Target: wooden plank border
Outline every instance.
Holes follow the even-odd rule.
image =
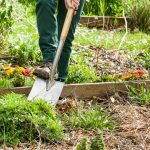
[[[75,84],[65,85],[65,86],[62,93],[61,97],[72,97],[80,99],[92,98],[93,96],[104,97],[108,95],[108,94],[112,94],[119,91],[127,91],[127,85],[130,85],[134,87],[138,88],[142,86],[144,86],[148,88],[150,88],[150,80],[145,80],[147,81],[138,81],[120,82],[113,82],[97,83],[93,83],[79,84]],[[31,87],[23,87],[19,88],[3,89],[0,89],[0,95],[1,95],[13,92],[16,93],[28,95],[31,89]]]
[[[102,17],[104,16],[81,16],[80,20],[80,24],[81,24],[90,28],[96,27],[97,28],[102,28],[104,27],[105,29],[109,29],[121,27],[125,25],[125,21],[124,17],[121,17],[107,16]],[[126,19],[128,23],[129,25],[131,21],[131,17],[126,17]]]

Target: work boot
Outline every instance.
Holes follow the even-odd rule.
[[[53,64],[51,63],[45,63],[45,64],[39,67],[35,68],[34,72],[33,70],[33,75],[34,75],[40,78],[45,79],[49,79],[52,71],[52,68]]]

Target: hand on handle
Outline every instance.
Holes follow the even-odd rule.
[[[74,9],[74,16],[76,14],[76,10],[77,11],[80,4],[80,0],[65,0],[65,4],[67,9],[71,8]]]

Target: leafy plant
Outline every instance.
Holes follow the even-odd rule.
[[[90,109],[87,109],[83,108],[77,111],[73,110],[71,111],[69,115],[65,114],[63,118],[63,120],[66,126],[68,126],[74,128],[82,128],[86,130],[99,129],[103,130],[106,129],[113,129],[113,123],[111,122],[111,118],[107,112],[103,111],[101,107],[97,106],[94,107]]]
[[[99,80],[97,81],[106,82],[119,81],[120,81],[119,78],[118,78],[114,75],[101,75]]]
[[[143,86],[139,89],[137,89],[133,87],[129,86],[128,89],[128,94],[131,101],[134,102],[144,105],[149,105],[150,103],[150,90],[146,88],[143,87]]]
[[[13,21],[12,14],[12,5],[7,5],[6,0],[1,0],[0,3],[0,21],[1,19],[0,28],[0,53],[2,53],[4,49],[6,49],[8,45],[7,41],[8,37],[8,35],[10,32]]]
[[[6,78],[4,78],[4,77],[0,79],[0,88],[8,88],[13,87],[12,81],[10,79]]]
[[[14,75],[12,82],[15,88],[16,87],[23,87],[25,84],[25,78],[22,74],[21,76],[17,71]]]
[[[100,134],[98,134],[91,142],[91,146],[90,150],[105,150],[105,147],[102,135]]]
[[[146,48],[148,49],[143,50],[143,52],[142,52],[134,58],[136,59],[134,60],[138,60],[144,67],[145,68],[148,70],[149,68],[150,70],[150,48]]]
[[[93,15],[104,16],[102,15],[108,16],[106,15],[111,16],[115,16],[122,13],[123,8],[122,3],[122,1],[120,0],[114,1],[116,0],[93,0],[95,1],[90,0],[86,0],[85,5],[83,10],[84,14],[89,15]]]
[[[77,143],[76,150],[105,150],[105,147],[102,135],[101,134],[97,134],[95,138],[90,140],[86,137],[82,138],[78,144]]]
[[[67,78],[66,83],[79,83],[92,82],[96,81],[97,77],[95,72],[94,69],[93,69],[89,67],[87,66],[89,65],[83,64],[78,64],[76,65],[70,65],[69,68],[69,73]]]
[[[26,69],[22,67],[18,66],[15,66],[15,67],[10,64],[3,64],[2,67],[2,72],[1,70],[3,77],[1,82],[4,83],[0,86],[4,88],[9,87],[15,87],[30,86],[33,84],[34,80],[33,71],[30,69]],[[9,82],[7,82],[5,81],[9,80]]]
[[[130,28],[139,28],[139,30],[144,32],[149,33],[150,31],[150,12],[149,10],[150,4],[149,0],[140,0],[142,1],[137,0],[133,0],[131,1],[127,1],[127,3],[125,3],[125,6],[127,10],[132,18],[130,26],[132,27]]]
[[[62,138],[63,136],[63,128],[60,122],[60,121],[56,115],[55,110],[51,105],[42,100],[29,101],[22,95],[20,95],[12,93],[13,94],[8,94],[4,96],[1,96],[0,103],[0,145],[15,146],[20,142],[30,142],[34,140],[47,141],[56,141]]]
[[[86,138],[82,138],[79,143],[78,145],[77,143],[76,150],[89,150],[88,141],[88,139]]]
[[[12,47],[9,52],[9,53],[15,57],[17,63],[20,64],[28,65],[34,63],[36,63],[36,61],[41,59],[41,57],[39,51],[35,51],[37,50],[37,48],[33,43],[33,41],[31,44],[31,41],[26,41],[26,43],[24,42],[23,44],[19,43],[18,42],[18,46],[12,46]]]

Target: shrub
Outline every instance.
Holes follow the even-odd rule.
[[[20,142],[29,142],[33,140],[40,140],[40,138],[43,142],[44,140],[49,141],[55,141],[61,139],[63,136],[63,128],[60,122],[60,121],[56,115],[54,108],[49,104],[48,104],[42,100],[28,101],[24,96],[12,93],[1,97],[0,102],[0,145],[14,146],[18,144]]]

